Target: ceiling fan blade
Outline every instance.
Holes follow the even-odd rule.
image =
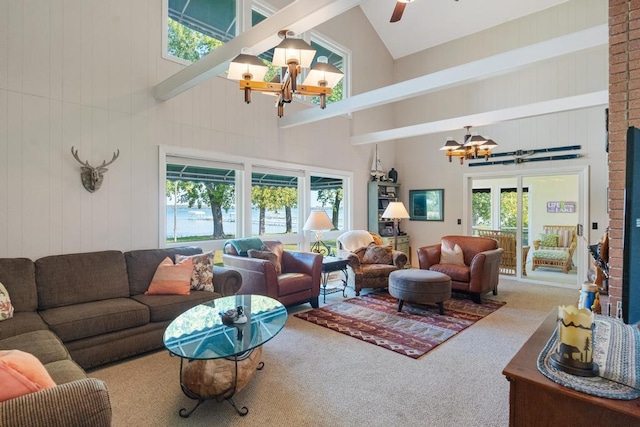
[[[390,20],[391,23],[396,22],[400,20],[402,16],[407,3],[398,1],[396,4]]]

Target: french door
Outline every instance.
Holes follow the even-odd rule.
[[[588,167],[551,170],[529,171],[521,173],[481,173],[465,175],[465,213],[468,235],[482,235],[496,237],[505,250],[501,274],[511,276],[519,280],[574,287],[580,284],[586,276],[587,258],[585,240],[580,235],[586,229],[578,224],[588,224]],[[566,236],[556,238],[563,246],[550,249],[540,244],[540,240],[557,230],[566,230]],[[569,247],[575,238],[575,247]],[[554,260],[541,262],[549,258]]]

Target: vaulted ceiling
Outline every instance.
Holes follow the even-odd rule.
[[[253,27],[195,63],[187,67],[156,86],[155,91],[157,99],[166,100],[226,70],[229,62],[245,47],[260,52],[272,48],[281,41],[274,35],[282,28],[292,29],[296,34],[306,31],[354,7],[360,7],[395,60],[402,57],[562,3],[569,0],[416,0],[407,4],[401,21],[393,23],[389,22],[396,0],[298,0],[291,3],[258,25]],[[330,109],[321,110],[314,108],[291,114],[279,120],[280,128],[297,126],[393,102],[512,70],[554,57],[606,44],[608,40],[608,30],[606,24],[593,28],[477,61],[357,95],[333,104]],[[476,117],[467,117],[465,122],[486,124],[549,113],[606,104],[608,99],[606,90],[589,94],[505,110],[482,113]],[[387,130],[365,135],[354,135],[351,139],[352,144],[364,144],[398,139],[459,128],[460,119],[456,118],[455,122],[446,120]]]

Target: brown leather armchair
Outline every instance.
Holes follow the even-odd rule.
[[[361,289],[366,288],[384,288],[388,287],[388,280],[389,274],[393,271],[404,268],[407,262],[407,255],[400,251],[393,250],[389,246],[385,246],[380,236],[376,233],[370,232],[373,242],[367,246],[358,248],[345,255],[349,262],[347,269],[347,286],[353,287],[355,291],[355,295],[359,297]],[[343,243],[340,235],[337,240],[339,252],[349,249]],[[387,253],[380,257],[376,252],[378,249]]]
[[[467,236],[446,236],[441,238],[441,243],[418,248],[417,252],[419,261],[419,268],[441,272],[451,277],[452,290],[470,293],[473,301],[481,304],[481,295],[489,291],[496,295],[499,277],[499,272],[503,249],[498,247],[497,241],[490,238]],[[453,249],[456,244],[462,249],[465,265],[449,264],[440,264],[442,242]]]
[[[278,241],[263,241],[264,245],[272,252],[276,254],[277,259],[281,266],[281,274],[277,275],[275,266],[270,260],[240,256],[232,244],[226,243],[223,249],[223,262],[225,266],[235,269],[242,275],[242,285],[236,294],[255,294],[268,296],[278,300],[285,305],[293,305],[309,302],[313,308],[318,308],[322,267],[322,256],[316,253],[288,251],[284,250],[283,244]]]

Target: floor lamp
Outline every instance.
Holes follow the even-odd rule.
[[[335,228],[328,215],[324,210],[311,211],[302,229],[308,231],[315,231],[315,241],[311,247],[311,252],[322,253],[326,250],[326,254],[329,255],[329,248],[322,240],[322,230],[331,230]]]
[[[410,218],[410,216],[402,202],[396,202],[390,202],[381,217],[384,219],[389,219],[393,220],[394,228],[394,250],[397,250],[398,224],[401,219],[406,218]]]

